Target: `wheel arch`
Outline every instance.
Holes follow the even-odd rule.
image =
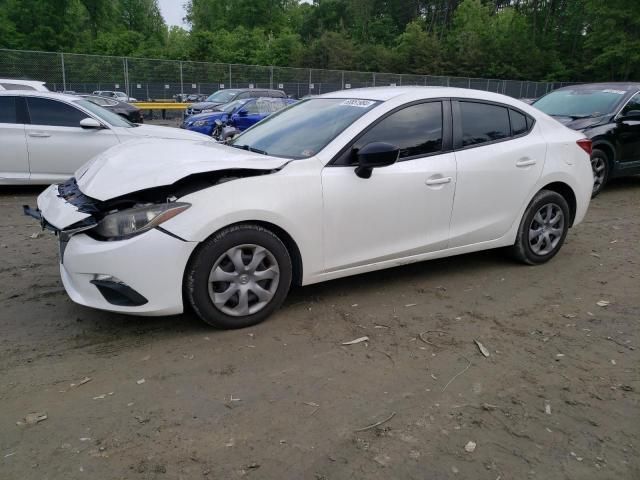
[[[543,186],[536,194],[543,190],[548,190],[553,191],[561,195],[567,202],[569,206],[570,214],[570,222],[569,226],[572,226],[575,219],[577,208],[577,200],[576,195],[572,188],[566,183],[560,181],[556,181]]]
[[[292,265],[292,286],[299,286],[302,284],[303,272],[303,265],[301,253],[297,243],[289,233],[283,228],[271,222],[262,220],[243,220],[225,225],[212,232],[207,238],[214,236],[219,232],[227,228],[243,225],[257,225],[273,232],[285,245],[291,257]],[[196,250],[190,255],[193,256]]]
[[[604,139],[597,139],[597,138],[593,140],[592,147],[594,149],[602,150],[606,154],[610,169],[613,167],[616,160],[615,147],[608,141]]]

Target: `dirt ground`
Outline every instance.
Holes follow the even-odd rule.
[[[32,238],[39,229],[19,208],[24,203],[34,204],[38,189],[0,189],[0,479],[330,479],[504,479],[640,479],[640,177],[613,182],[593,203],[584,223],[571,230],[562,252],[546,266],[526,267],[512,262],[499,250],[423,263],[294,290],[280,312],[260,326],[238,331],[214,331],[190,315],[162,318],[136,318],[91,310],[72,303],[62,289],[56,262],[56,239],[48,233]],[[23,424],[26,414],[46,411],[47,419],[36,424]],[[341,343],[364,336],[370,341],[347,346]],[[487,359],[480,353],[474,338],[491,352]]]

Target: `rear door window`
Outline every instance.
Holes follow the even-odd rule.
[[[79,123],[83,119],[88,117],[87,114],[65,103],[49,99],[33,97],[26,98],[31,121],[30,123],[34,125],[59,126],[66,127],[80,127]]]
[[[459,101],[460,109],[462,133],[462,146],[467,147],[492,142],[510,137],[510,125],[508,109],[502,106],[480,103],[464,101]]]
[[[16,97],[4,96],[0,96],[0,123],[8,124],[7,123],[13,124],[18,123],[17,119],[16,110]]]

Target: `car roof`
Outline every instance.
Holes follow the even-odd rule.
[[[5,91],[0,91],[0,96],[13,96],[36,97],[47,98],[70,101],[73,101],[81,99],[79,96],[46,91],[18,90],[9,90]]]
[[[254,91],[264,91],[275,92],[284,93],[283,90],[264,88],[232,88],[228,89],[222,89],[224,90],[237,92]]]
[[[577,84],[559,88],[553,91],[562,90],[600,90],[611,89],[628,91],[635,91],[640,90],[640,83],[634,82],[604,82],[602,83],[595,83]]]
[[[0,78],[0,83],[11,83],[21,85],[36,87],[44,87],[45,83],[46,82],[40,81],[30,80],[14,79],[4,78]]]
[[[499,102],[504,103],[510,103],[517,100],[504,95],[486,91],[470,89],[450,87],[426,86],[408,86],[398,87],[387,86],[383,87],[374,87],[344,90],[327,93],[312,98],[360,99],[364,99],[385,102],[402,96],[404,101],[408,101],[432,98],[466,98]]]

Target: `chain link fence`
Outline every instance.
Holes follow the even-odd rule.
[[[284,90],[290,97],[297,98],[345,89],[378,86],[400,86],[404,85],[445,86],[470,88],[500,93],[517,98],[537,98],[555,89],[571,83],[559,82],[545,82],[369,72],[229,64],[61,53],[0,49],[0,78],[26,79],[44,81],[51,91],[70,91],[78,93],[91,93],[98,90],[119,90],[140,101],[168,100],[193,93],[210,94],[220,89],[231,88],[268,88]]]

